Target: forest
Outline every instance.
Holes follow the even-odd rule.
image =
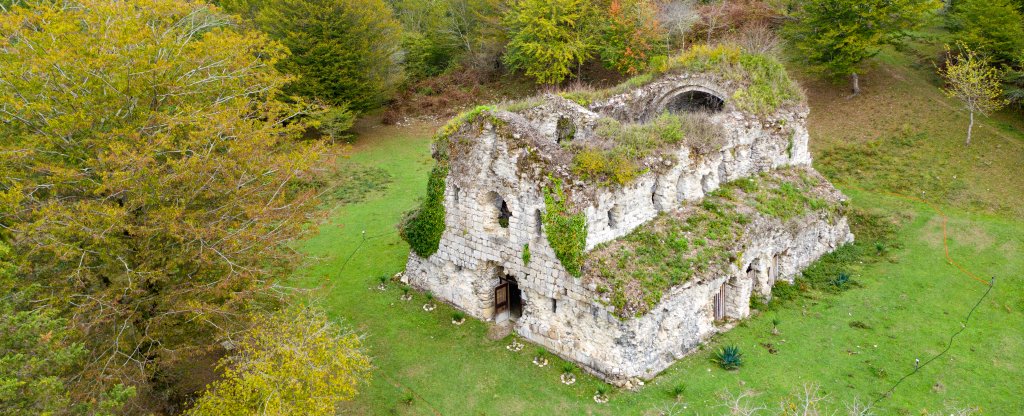
[[[683,53],[726,46],[765,55],[784,64],[811,91],[812,135],[834,137],[815,151],[816,166],[844,191],[883,207],[897,203],[878,195],[918,186],[914,197],[983,218],[988,229],[1018,230],[1022,221],[1019,148],[1024,141],[1024,0],[0,0],[0,353],[0,414],[332,415],[337,414],[531,414],[561,411],[573,414],[686,414],[680,398],[704,387],[657,386],[676,393],[642,396],[615,391],[611,408],[575,407],[594,391],[553,398],[536,385],[525,401],[560,403],[560,409],[523,407],[504,412],[485,397],[454,397],[431,389],[459,390],[455,380],[417,389],[411,381],[397,382],[388,349],[406,341],[386,333],[406,315],[380,316],[374,308],[413,294],[389,277],[400,271],[409,248],[394,226],[428,183],[429,138],[439,123],[476,106],[545,94],[579,94],[649,76]],[[883,115],[915,104],[873,106],[890,84],[907,77],[944,112]],[[398,189],[412,193],[367,216],[362,232],[327,242],[339,219]],[[749,395],[714,399],[703,414],[799,414],[747,406]],[[954,120],[941,150],[905,143],[926,137],[928,120]],[[1024,305],[1018,281],[993,310],[1019,323]],[[1007,252],[973,266],[1004,265],[1020,253],[1019,236],[998,234]],[[1006,374],[1024,379],[1019,339],[990,361],[1015,361]],[[491,359],[461,337],[441,347],[467,351],[467,362]],[[822,295],[813,291],[779,307],[797,316]],[[919,414],[920,408],[906,403],[874,413],[860,407],[849,414]],[[873,145],[837,139],[854,127],[869,129]],[[1003,393],[993,407],[976,395],[959,407],[1010,409]],[[910,224],[925,220],[921,210],[899,207],[889,212]],[[901,233],[902,243],[873,241],[879,253],[918,243]],[[387,300],[367,300],[366,287],[379,285],[395,294]],[[417,137],[396,146],[364,125],[370,123],[395,137]],[[356,279],[357,296],[331,285],[331,280]],[[489,379],[489,367],[469,369],[468,383]],[[591,377],[579,385],[605,392],[611,388]],[[356,272],[335,258],[351,250]],[[845,116],[860,126],[834,124]],[[391,245],[374,246],[378,233]],[[768,89],[761,100],[781,99]],[[691,365],[703,373],[707,360]],[[896,259],[877,267],[900,267]]]

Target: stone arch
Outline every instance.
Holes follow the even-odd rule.
[[[652,107],[654,111],[652,115],[656,115],[666,111],[671,113],[696,112],[700,111],[713,113],[723,111],[726,105],[725,95],[713,89],[700,85],[684,85],[675,88],[663,95],[655,103]]]

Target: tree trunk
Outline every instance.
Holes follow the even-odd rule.
[[[852,96],[856,96],[860,93],[859,78],[858,74],[856,73],[852,73],[850,77],[852,93]]]
[[[968,127],[967,136],[966,140],[965,145],[969,145],[971,141],[972,132],[974,121],[974,113],[972,110],[970,113],[970,122]]]

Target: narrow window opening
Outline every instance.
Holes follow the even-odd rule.
[[[621,209],[617,206],[613,206],[613,209],[608,210],[607,215],[609,227],[613,229],[618,228],[619,224],[619,220],[621,215]]]
[[[552,309],[552,313],[557,313],[557,299],[552,298],[551,301]]]
[[[571,141],[574,139],[576,132],[576,126],[568,117],[562,117],[557,121],[556,128],[556,142],[560,144]]]
[[[459,198],[460,189],[458,186],[454,186],[453,189],[453,199],[455,203],[459,203]]]
[[[715,295],[713,303],[713,315],[715,321],[719,321],[723,320],[726,316],[726,301],[725,303],[726,295],[727,285],[723,284]]]
[[[707,193],[711,191],[713,186],[713,175],[709,173],[703,176],[701,180],[701,184],[703,192]]]
[[[509,228],[509,221],[512,216],[512,214],[508,207],[506,202],[502,200],[500,206],[498,220],[499,225],[503,228]]]
[[[542,235],[543,229],[543,218],[541,210],[537,209],[535,212],[535,226],[536,236],[539,237]]]
[[[676,202],[680,203],[686,200],[687,193],[686,192],[686,173],[684,172],[677,178],[676,187]]]

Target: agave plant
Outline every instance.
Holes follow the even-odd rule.
[[[742,354],[737,346],[733,345],[723,347],[723,348],[716,352],[713,361],[719,365],[722,368],[726,370],[734,370],[739,368],[742,364]]]
[[[575,366],[571,363],[564,363],[562,367],[562,372],[565,374],[573,374],[575,371]]]
[[[841,289],[845,287],[846,285],[850,283],[850,277],[848,273],[844,272],[840,272],[838,275],[831,283],[834,286]]]

